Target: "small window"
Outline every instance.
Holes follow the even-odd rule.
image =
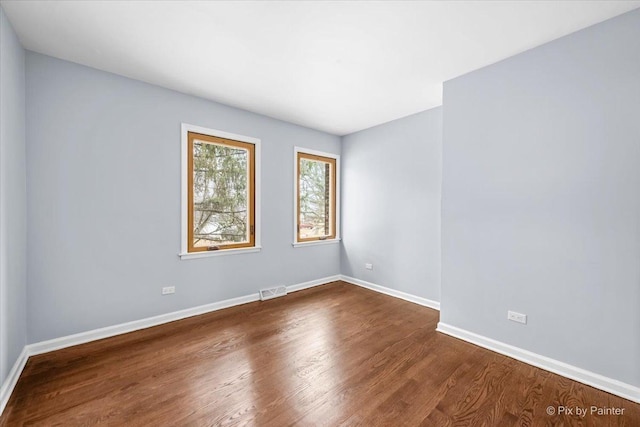
[[[338,156],[332,154],[315,152],[310,150],[296,149],[296,183],[295,187],[296,203],[295,243],[303,243],[337,239],[338,229]]]
[[[186,168],[186,219],[183,232],[183,255],[222,251],[233,249],[256,248],[256,143],[246,141],[253,139],[200,128],[198,132],[182,129],[186,134]]]

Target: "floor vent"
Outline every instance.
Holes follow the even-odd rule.
[[[271,299],[273,298],[282,296],[287,295],[287,290],[286,286],[281,286],[277,287],[260,290],[260,299],[264,301],[265,300]]]

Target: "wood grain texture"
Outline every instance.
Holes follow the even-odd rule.
[[[230,426],[243,425],[282,426],[640,426],[640,405],[436,332],[439,312],[345,283],[337,282],[267,301],[251,303],[30,358],[0,421],[1,426],[45,425],[82,426],[96,425],[159,426]],[[545,409],[562,405],[570,407],[624,407],[624,415],[548,415]]]

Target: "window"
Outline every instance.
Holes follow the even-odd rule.
[[[338,209],[338,202],[339,156],[332,154],[297,148],[295,152],[295,205],[295,238],[294,245],[308,243],[319,243],[323,241],[338,241],[339,214]]]
[[[181,256],[194,255],[206,256],[231,250],[236,251],[258,248],[257,211],[258,201],[256,179],[258,139],[187,125],[183,125],[183,176],[183,240]]]

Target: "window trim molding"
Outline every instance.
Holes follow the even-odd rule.
[[[326,152],[295,146],[293,156],[293,225],[292,230],[293,232],[292,247],[299,247],[321,245],[333,243],[337,243],[341,241],[341,214],[340,207],[341,195],[340,191],[341,185],[341,177],[340,154]],[[297,229],[298,217],[298,153],[308,154],[308,155],[325,157],[335,160],[335,226],[335,237],[330,239],[318,240],[298,241],[298,233]]]
[[[338,238],[319,240],[306,241],[293,243],[292,242],[292,246],[295,247],[314,246],[319,245],[338,244],[341,240],[341,238],[337,237]]]
[[[181,125],[181,234],[181,249],[178,255],[181,259],[189,259],[254,252],[261,251],[261,140],[257,138],[189,124],[183,122]],[[255,160],[254,201],[255,205],[254,222],[254,246],[241,248],[227,249],[216,251],[188,252],[188,175],[188,160],[189,156],[188,151],[188,134],[189,132],[207,135],[249,143],[254,145]]]

